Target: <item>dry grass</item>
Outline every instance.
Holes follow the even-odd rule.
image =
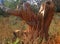
[[[21,19],[14,16],[10,16],[8,17],[0,17],[0,44],[4,44],[2,43],[5,42],[6,38],[7,39],[11,40],[14,36],[13,33],[13,31],[18,29],[19,30],[23,30],[27,29],[27,27],[28,25],[22,20]],[[43,38],[42,44],[46,44],[50,43],[48,44],[60,44],[60,29],[59,31],[60,27],[60,13],[56,13],[54,16],[54,17],[50,26],[49,32],[50,38],[48,41],[48,42],[49,43],[45,43],[45,40]],[[35,44],[39,44],[37,43],[35,43],[37,41],[38,41],[38,37],[34,42],[34,43]]]

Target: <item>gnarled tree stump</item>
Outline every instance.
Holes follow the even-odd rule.
[[[37,42],[38,43],[34,43],[36,39],[37,40],[39,37],[43,37],[41,38],[45,37],[46,40],[48,40],[48,36],[49,34],[48,33],[49,27],[53,17],[54,13],[54,3],[52,1],[48,1],[44,3],[41,5],[41,6],[39,11],[37,15],[33,12],[30,6],[30,4],[26,3],[25,5],[25,9],[20,10],[16,10],[6,9],[6,12],[11,14],[17,16],[21,17],[22,19],[26,21],[26,22],[29,26],[29,29],[28,29],[23,32],[23,36],[24,40],[24,42],[23,40],[24,44],[41,44]]]

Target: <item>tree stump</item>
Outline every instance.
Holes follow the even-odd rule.
[[[22,19],[26,21],[26,22],[29,26],[29,29],[25,30],[23,33],[23,40],[24,44],[40,44],[38,41],[40,39],[36,39],[40,37],[43,38],[44,36],[46,40],[48,40],[48,36],[49,34],[48,33],[49,27],[53,17],[54,13],[54,3],[52,1],[48,1],[44,3],[41,5],[41,6],[39,11],[37,15],[32,11],[30,4],[26,3],[25,4],[25,9],[19,10],[15,10],[7,9],[7,11],[6,12],[11,14],[17,16],[21,17]],[[38,42],[34,43],[35,39]]]

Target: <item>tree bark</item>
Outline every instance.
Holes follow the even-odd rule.
[[[26,21],[26,23],[30,26],[28,27],[30,28],[23,32],[26,34],[23,34],[24,40],[25,41],[24,44],[34,44],[34,42],[38,37],[42,37],[43,38],[44,36],[47,41],[48,37],[49,34],[48,33],[49,27],[53,17],[54,13],[54,3],[50,1],[48,1],[42,4],[43,9],[42,7],[42,10],[41,7],[37,15],[33,12],[29,4],[27,2],[25,5],[25,9],[20,10],[16,10],[6,9],[6,11],[4,12],[6,12],[13,15],[21,17],[22,19]],[[44,12],[43,13],[43,11],[44,11]],[[38,44],[38,43],[37,42],[37,44]]]

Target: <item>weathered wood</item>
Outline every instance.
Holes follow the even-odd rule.
[[[39,37],[43,37],[41,38],[45,37],[46,40],[48,40],[48,36],[49,34],[48,33],[49,27],[53,17],[54,13],[54,3],[52,1],[48,1],[42,4],[40,9],[37,15],[33,12],[30,6],[30,4],[26,3],[25,5],[25,9],[19,10],[15,10],[7,9],[5,12],[9,13],[13,15],[21,17],[22,19],[26,21],[26,22],[29,26],[29,29],[26,30],[22,33],[24,33],[23,36],[24,40],[24,44],[34,44],[34,40],[35,40]],[[38,44],[38,43],[37,42],[37,44]]]

